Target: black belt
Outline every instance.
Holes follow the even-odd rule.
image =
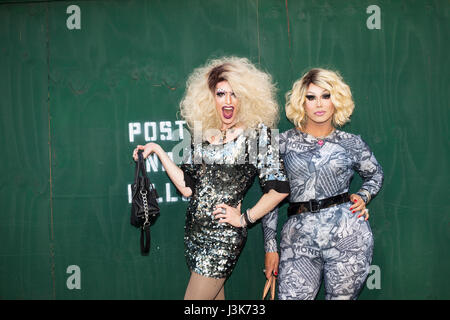
[[[320,200],[313,199],[305,202],[290,202],[288,209],[288,216],[304,213],[302,212],[310,212],[314,213],[318,212],[322,209],[350,201],[349,194],[344,192],[343,194]]]

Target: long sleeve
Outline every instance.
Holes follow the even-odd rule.
[[[279,205],[270,212],[263,217],[261,222],[263,232],[264,240],[264,248],[265,252],[278,252],[277,237],[278,218],[279,210]],[[271,136],[276,139],[274,139],[272,145],[274,148],[279,150],[280,164],[284,166],[282,158],[285,152],[285,135],[281,134],[275,137]]]
[[[376,159],[373,153],[370,149],[366,142],[359,136],[357,136],[356,151],[355,161],[353,165],[354,170],[358,173],[363,180],[363,183],[359,191],[357,192],[367,204],[380,190],[382,186],[384,178],[384,174],[382,168]]]
[[[262,225],[264,240],[264,248],[265,252],[278,252],[277,245],[277,236],[278,214],[278,206],[262,218]]]

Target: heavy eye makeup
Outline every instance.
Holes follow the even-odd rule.
[[[330,99],[331,96],[330,93],[323,93],[321,97],[322,99],[326,99],[326,100]],[[305,96],[308,101],[314,101],[316,98],[316,96],[314,95],[307,95]]]
[[[224,90],[218,89],[220,90],[217,90],[216,94],[218,97],[222,97],[226,95],[227,92]],[[235,92],[230,92],[230,93],[232,97],[236,97],[234,93]]]

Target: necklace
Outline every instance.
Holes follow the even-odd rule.
[[[227,130],[230,130],[231,133],[235,132],[234,131],[234,129],[233,129],[235,125],[231,126],[231,127],[227,129],[221,130],[222,136],[222,138],[220,142],[223,143],[225,143],[226,140]]]
[[[226,139],[226,128],[225,130],[221,130],[222,136],[221,141],[219,142],[224,143]]]
[[[330,132],[325,135],[321,136],[313,136],[311,133],[310,135],[314,137],[316,140],[317,138],[317,143],[319,146],[323,146],[324,142],[325,142],[324,139],[329,136],[329,135],[335,131],[335,128],[332,128]]]

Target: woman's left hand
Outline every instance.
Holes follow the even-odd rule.
[[[369,218],[369,213],[367,208],[366,210],[366,205],[364,201],[359,195],[355,194],[351,194],[350,197],[350,199],[353,204],[349,209],[354,213],[357,211],[358,211],[362,212],[358,215],[358,218],[362,216],[365,216],[365,220],[368,220]]]
[[[240,202],[236,208],[235,208],[228,205],[224,203],[220,203],[222,204],[217,205],[215,210],[213,212],[214,216],[215,214],[215,219],[219,219],[219,223],[227,223],[235,227],[241,227],[241,223],[240,219],[241,215],[241,204]]]

